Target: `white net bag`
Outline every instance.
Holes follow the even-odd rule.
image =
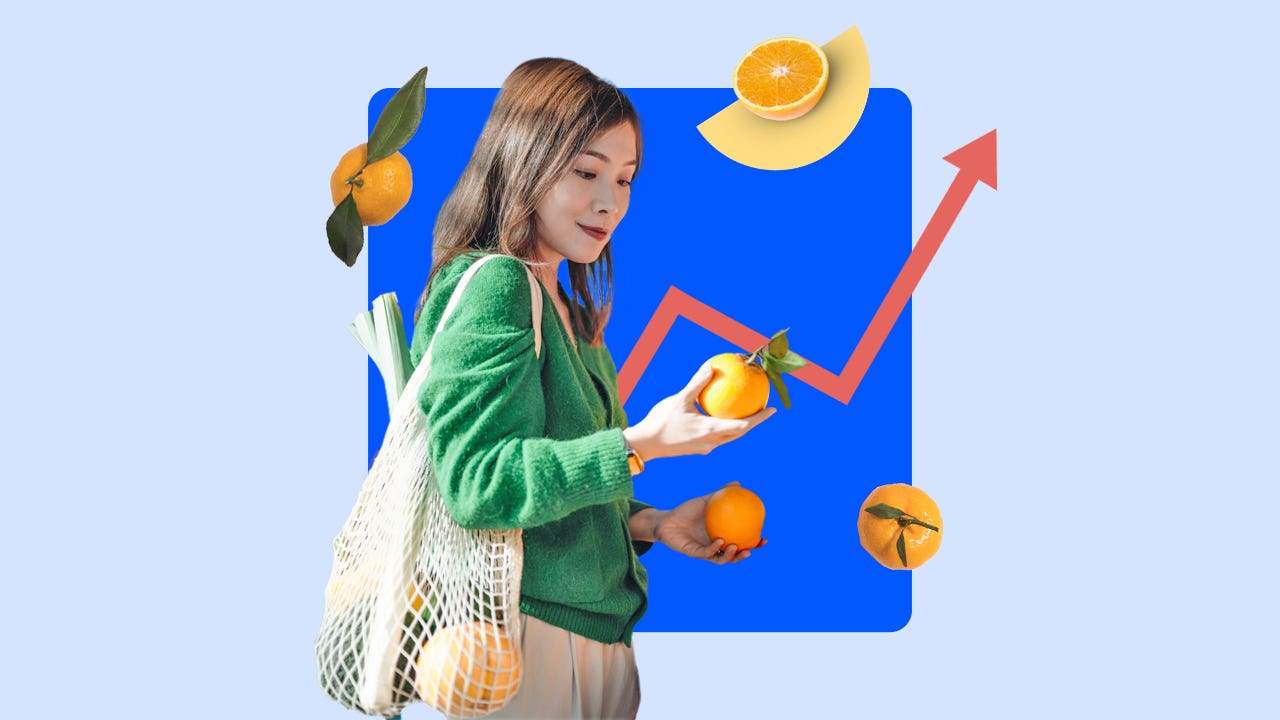
[[[449,717],[479,718],[505,706],[518,690],[522,673],[519,597],[523,558],[520,530],[466,530],[449,516],[427,458],[427,429],[416,397],[430,367],[430,346],[396,402],[384,439],[352,511],[334,544],[334,564],[325,595],[325,610],[316,646],[319,680],[326,693],[343,705],[369,715],[394,716],[410,703],[422,700]],[[436,330],[443,326],[476,271],[495,254],[477,260],[463,276],[448,303]],[[540,353],[542,290],[530,272],[536,353]]]

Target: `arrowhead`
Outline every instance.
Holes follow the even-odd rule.
[[[988,133],[944,157],[945,160],[960,168],[961,172],[975,176],[980,181],[995,189],[997,188],[997,148],[996,129]]]

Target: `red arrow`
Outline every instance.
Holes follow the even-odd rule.
[[[996,190],[997,185],[996,134],[994,130],[943,158],[960,169],[931,218],[839,377],[838,393],[832,396],[848,403],[881,347],[960,212],[980,180]]]
[[[842,371],[837,375],[813,363],[793,373],[795,377],[845,404],[849,402],[943,241],[979,181],[997,189],[997,151],[996,130],[992,131],[943,158],[959,168],[959,172],[948,189]],[[750,353],[769,339],[672,286],[652,317],[618,374],[620,401],[625,403],[677,317],[684,317]]]

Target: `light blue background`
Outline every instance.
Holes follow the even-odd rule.
[[[643,634],[636,639],[644,692],[641,718],[875,717],[906,712],[942,717],[1216,716],[1271,708],[1275,666],[1276,379],[1276,141],[1274,17],[1243,3],[1130,7],[1082,1],[1050,10],[1014,3],[824,6],[743,1],[722,12],[683,2],[561,4],[557,10],[412,3],[318,3],[278,10],[237,2],[186,8],[156,3],[23,5],[6,13],[0,59],[4,91],[0,306],[4,308],[2,461],[4,578],[0,601],[0,716],[352,718],[316,687],[311,649],[330,560],[328,541],[344,517],[365,464],[365,358],[344,328],[367,296],[362,265],[350,270],[330,256],[321,227],[331,208],[326,181],[339,155],[364,137],[367,97],[428,63],[433,87],[492,86],[524,58],[568,55],[626,87],[723,87],[732,63],[752,43],[784,32],[823,41],[856,23],[868,42],[874,86],[902,88],[913,100],[915,237],[955,174],[940,157],[993,128],[1000,128],[1000,190],[977,189],[914,297],[913,476],[943,507],[949,535],[939,555],[914,577],[913,621],[896,634]],[[851,522],[814,533],[815,552],[853,532]]]

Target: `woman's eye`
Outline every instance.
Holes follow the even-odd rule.
[[[633,181],[625,179],[618,180],[619,185],[623,187],[630,187]]]
[[[596,178],[596,174],[591,172],[579,170],[574,171],[581,177],[588,180],[592,180]]]

